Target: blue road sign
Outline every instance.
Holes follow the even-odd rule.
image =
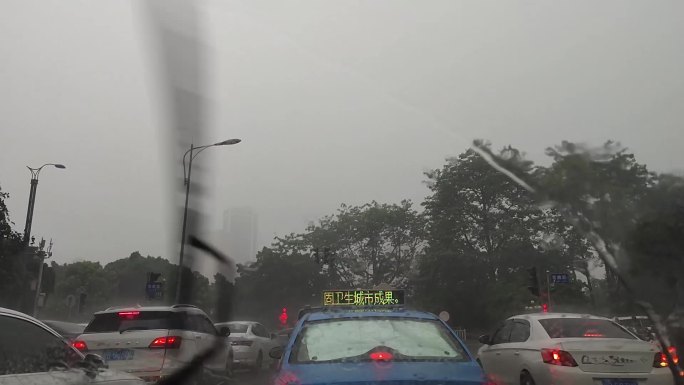
[[[159,299],[163,298],[163,283],[161,282],[151,282],[146,284],[146,290],[148,298],[153,299]]]
[[[570,283],[569,276],[567,273],[551,273],[550,275],[550,279],[552,283],[557,284],[566,284]]]

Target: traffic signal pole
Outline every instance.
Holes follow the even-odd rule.
[[[34,318],[38,316],[38,312],[39,298],[40,298],[44,264],[44,258],[41,254],[40,263],[37,282],[36,285],[35,295],[33,303],[33,310],[32,314]]]
[[[547,269],[545,273],[546,275],[547,293],[547,301],[549,309],[550,311],[551,305],[551,300],[550,287],[549,272]]]

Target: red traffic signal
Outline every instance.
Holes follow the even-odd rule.
[[[280,323],[282,326],[286,326],[287,325],[288,317],[287,312],[287,308],[283,308],[281,313],[278,318],[279,318]]]

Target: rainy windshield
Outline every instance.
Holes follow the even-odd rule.
[[[550,338],[614,338],[635,339],[635,337],[611,321],[606,320],[566,318],[552,318],[539,320],[544,329],[548,334]]]
[[[460,1],[456,0],[295,1],[263,0],[153,0],[116,2],[8,0],[0,13],[0,314],[13,310],[36,320],[48,320],[73,348],[116,375],[130,374],[147,383],[261,385],[369,385],[375,382],[521,385],[592,382],[603,385],[684,384],[684,236],[684,2],[673,0]],[[31,376],[45,369],[46,360],[31,355],[25,361]],[[619,357],[623,362],[584,365],[583,357]],[[5,333],[0,347],[14,346],[17,336]],[[332,312],[349,321],[323,322]],[[574,318],[612,320],[584,323]],[[351,360],[359,370],[346,370]]]
[[[243,334],[248,332],[249,326],[248,324],[238,323],[230,323],[226,324],[228,325],[231,331],[231,333],[238,333]]]
[[[93,319],[84,330],[84,333],[96,333],[121,332],[131,330],[168,329],[182,329],[182,320],[178,314],[170,312],[165,312],[151,311],[145,312],[135,311],[133,312],[127,312],[131,314],[121,315],[117,313],[108,313],[96,314]]]
[[[379,319],[359,320],[350,319],[346,320],[333,320],[316,322],[306,326],[295,344],[292,362],[306,363],[323,362],[346,359],[350,361],[371,361],[370,352],[376,349],[381,352],[393,353],[398,357],[394,360],[439,360],[444,359],[463,360],[466,356],[459,344],[439,322],[404,319]]]

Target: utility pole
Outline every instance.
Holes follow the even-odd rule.
[[[43,251],[45,244],[45,240],[41,239],[36,255],[40,258],[40,263],[39,267],[34,300],[33,307],[33,317],[37,317],[38,313],[38,308],[39,300],[41,292],[42,281],[44,266],[44,260],[52,256],[52,251],[53,242],[51,238],[47,251]]]
[[[545,272],[546,276],[547,290],[547,301],[549,309],[550,312],[551,306],[551,300],[550,287],[549,272],[547,269]]]

